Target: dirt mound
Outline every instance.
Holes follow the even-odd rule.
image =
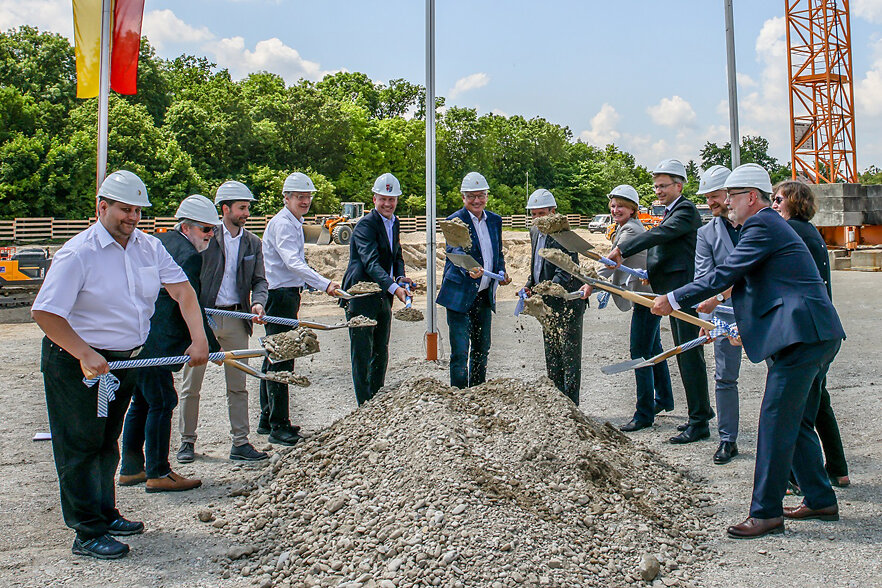
[[[534,384],[506,378],[462,391],[427,378],[406,381],[395,391],[386,392],[282,456],[250,486],[233,492],[237,500],[224,511],[200,510],[199,518],[240,544],[228,550],[228,574],[262,585],[391,587],[398,586],[499,586],[520,585],[567,586],[618,586],[651,580],[657,572],[654,560],[661,561],[660,573],[668,586],[683,585],[692,578],[693,567],[709,557],[698,488],[648,450],[635,445],[611,426],[588,419],[544,377]]]

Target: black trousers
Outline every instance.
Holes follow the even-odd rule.
[[[108,406],[108,416],[104,418],[97,417],[98,384],[90,388],[85,385],[79,361],[45,337],[42,343],[41,362],[54,458],[59,481],[62,512],[66,526],[75,530],[81,541],[105,535],[109,524],[121,516],[115,505],[115,474],[119,459],[118,439],[135,384],[135,370],[120,370],[113,373],[121,382],[115,398]]]
[[[690,425],[707,426],[707,422],[714,417],[709,398],[707,370],[704,355],[703,345],[676,355],[677,362],[685,392]],[[699,337],[699,327],[671,316],[670,321],[673,339],[676,346]],[[697,317],[695,309],[680,309],[684,312]]]
[[[830,477],[848,476],[848,469],[838,425],[831,403],[830,396],[826,386],[826,376],[814,384],[819,386],[820,396],[820,401],[818,413],[815,422],[815,427],[821,442],[826,462],[825,469]]]
[[[391,330],[391,296],[383,294],[372,298],[378,298],[370,303],[356,304],[356,301],[349,301],[346,312],[347,320],[359,314],[375,320],[378,325],[371,327],[349,328],[352,379],[357,401],[359,406],[371,399],[384,386],[389,354],[388,349]]]
[[[548,323],[557,328],[543,330],[543,337],[547,374],[557,388],[578,405],[581,379],[581,360],[583,321],[585,304],[583,300],[567,301],[547,295],[544,300],[556,317]]]
[[[261,410],[260,425],[267,425],[272,429],[286,428],[291,426],[289,411],[289,395],[288,384],[260,380],[260,406]],[[297,318],[301,301],[301,288],[288,288],[269,289],[265,314],[293,319]],[[293,371],[294,360],[290,360],[272,364],[268,359],[264,359],[263,366],[263,372],[278,371]],[[267,323],[265,326],[267,335],[271,335],[292,330],[289,326]]]

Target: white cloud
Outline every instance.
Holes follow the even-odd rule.
[[[145,13],[142,28],[142,35],[147,36],[151,44],[159,51],[169,44],[190,44],[201,43],[213,39],[214,35],[205,27],[196,28],[189,25],[175,15],[172,10],[167,9],[163,10],[156,10]]]
[[[257,42],[253,50],[246,48],[243,38],[238,36],[204,44],[201,48],[211,54],[219,65],[228,68],[234,77],[243,77],[252,72],[264,70],[281,75],[289,84],[303,78],[314,80],[320,79],[328,72],[322,69],[318,63],[303,59],[297,50],[285,44],[277,38],[273,38]]]
[[[850,7],[851,13],[856,17],[862,18],[874,24],[882,24],[882,0],[852,0]]]
[[[678,95],[668,98],[663,98],[657,105],[648,107],[646,111],[656,124],[673,128],[677,128],[687,126],[691,126],[696,120],[696,114],[690,103]]]
[[[617,125],[621,118],[615,108],[608,103],[604,103],[599,111],[591,120],[591,125],[590,129],[582,131],[579,136],[584,142],[601,147],[614,142],[622,136],[616,129]]]
[[[71,39],[73,38],[73,10],[70,0],[0,0],[0,30],[4,31],[13,27],[19,27],[24,23],[37,27],[43,31],[59,33]]]
[[[452,88],[448,91],[448,98],[452,99],[465,92],[485,86],[489,83],[490,78],[486,73],[478,72],[459,79]]]
[[[859,114],[870,116],[877,116],[882,113],[882,41],[877,41],[873,48],[875,58],[871,66],[862,79],[858,80],[855,86],[855,100],[857,108]]]

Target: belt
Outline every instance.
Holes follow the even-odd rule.
[[[302,286],[297,286],[295,287],[285,287],[273,288],[269,289],[269,292],[278,291],[283,291],[281,292],[288,291],[296,292],[300,292],[305,288]]]
[[[143,349],[143,345],[133,349],[121,351],[110,350],[94,349],[108,360],[117,360],[132,359],[138,356]]]
[[[220,310],[235,311],[239,311],[243,308],[241,304],[235,304],[233,305],[229,305],[225,306],[217,305],[214,307]]]

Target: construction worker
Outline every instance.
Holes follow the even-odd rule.
[[[736,225],[729,217],[729,209],[726,202],[725,182],[731,172],[727,167],[716,165],[706,170],[702,175],[697,193],[705,196],[713,217],[711,221],[700,228],[697,233],[695,264],[695,279],[699,279],[723,263],[738,243],[740,224]],[[720,443],[712,458],[714,463],[720,465],[727,463],[738,455],[737,439],[739,420],[738,380],[742,358],[742,347],[731,344],[727,338],[721,337],[714,341],[715,375],[715,395]],[[709,301],[715,307],[712,314],[699,313],[699,317],[709,320],[712,315],[728,323],[735,323],[735,317],[731,307],[731,289],[718,294]],[[726,305],[722,308],[715,308],[720,304]]]
[[[296,319],[299,311],[302,291],[305,284],[334,296],[340,285],[322,276],[307,265],[305,258],[304,234],[302,227],[304,215],[308,213],[311,206],[313,194],[317,191],[311,179],[303,173],[295,172],[288,176],[283,185],[284,207],[268,222],[262,241],[265,268],[269,288],[266,309],[268,315]],[[260,388],[261,413],[257,433],[269,435],[269,442],[292,447],[300,439],[299,428],[290,423],[288,385],[261,379]],[[273,364],[264,359],[263,371],[292,371],[293,360]],[[271,323],[266,325],[266,333],[270,335],[291,330],[291,327]]]
[[[623,244],[612,249],[608,257],[619,266],[624,259],[647,249],[647,268],[652,292],[667,292],[691,282],[694,276],[696,231],[702,225],[700,215],[692,202],[682,196],[682,191],[687,175],[684,165],[677,159],[666,159],[659,163],[653,171],[653,188],[659,201],[666,206],[663,219],[656,228],[634,237]],[[714,415],[709,399],[706,367],[702,346],[676,355],[686,396],[689,419],[681,433],[669,439],[670,443],[681,444],[706,439],[710,436],[708,422]],[[698,327],[671,316],[671,329],[675,346],[698,338]],[[656,413],[670,408],[656,404]],[[697,316],[695,309],[688,308],[683,311]]]
[[[485,381],[487,361],[491,342],[491,312],[495,312],[496,281],[483,274],[485,270],[503,275],[502,286],[512,282],[506,271],[502,250],[502,220],[500,216],[485,209],[489,192],[487,180],[479,172],[469,172],[463,179],[461,185],[463,208],[449,216],[448,220],[459,219],[468,226],[471,238],[470,254],[481,266],[468,272],[456,266],[448,259],[445,264],[441,286],[436,301],[447,309],[447,319],[451,349],[450,364],[451,386],[462,388],[479,385]],[[447,253],[464,253],[462,248],[446,246]]]
[[[255,199],[247,186],[237,181],[227,181],[218,188],[215,197],[215,205],[221,208],[222,220],[202,257],[201,286],[200,302],[203,307],[251,313],[259,316],[253,321],[214,315],[214,333],[223,348],[228,350],[247,349],[254,323],[260,321],[267,299],[267,281],[265,277],[261,239],[244,228],[250,213],[250,205]],[[248,400],[246,373],[225,364],[224,371],[227,393],[227,403],[232,443],[229,459],[240,461],[260,461],[268,458],[268,453],[256,450],[249,441]],[[192,368],[184,367],[179,412],[181,445],[176,457],[179,463],[193,462],[199,411],[200,392],[204,378],[205,366]]]
[[[556,387],[578,405],[581,375],[581,356],[583,320],[586,304],[585,297],[569,301],[553,296],[543,296],[543,301],[551,310],[552,316],[542,324],[547,376],[554,382]],[[532,288],[541,282],[549,281],[560,285],[568,292],[577,290],[582,285],[580,281],[553,264],[547,262],[537,253],[544,248],[559,249],[566,252],[551,236],[543,234],[535,227],[531,227],[531,271],[524,288],[527,297],[533,295]],[[545,189],[537,189],[529,196],[526,208],[534,219],[556,213],[556,201],[552,193]],[[567,253],[578,265],[578,253]]]
[[[405,269],[399,237],[400,224],[394,213],[402,191],[398,180],[392,173],[384,173],[377,178],[372,188],[374,209],[355,224],[350,245],[350,260],[343,278],[344,290],[359,282],[375,282],[381,289],[377,294],[340,302],[345,306],[347,319],[357,316],[364,316],[377,322],[376,326],[349,328],[352,375],[357,403],[361,405],[374,397],[384,383],[388,360],[388,346],[390,337],[393,296],[405,303],[406,294],[405,285],[412,285],[412,281],[404,275]]]
[[[129,486],[146,482],[146,492],[185,491],[201,486],[201,480],[186,478],[172,471],[168,460],[172,415],[178,399],[174,385],[173,372],[181,369],[181,365],[170,366],[146,367],[138,370],[135,390],[125,421],[122,438],[122,463],[120,469],[119,486]],[[198,298],[201,292],[200,275],[202,264],[201,254],[207,248],[218,221],[216,209],[209,199],[200,195],[190,195],[182,201],[175,215],[178,220],[174,230],[159,234],[157,238],[186,275]],[[166,292],[159,293],[150,323],[150,333],[144,345],[143,358],[177,356],[183,354],[190,344],[191,337],[177,302]],[[220,348],[200,307],[203,329],[211,351],[216,351]]]
[[[115,370],[113,374],[120,384],[112,399],[100,400],[97,387],[87,387],[83,382],[83,373],[108,374],[108,361],[136,358],[148,336],[154,305],[161,286],[178,302],[192,340],[186,351],[193,366],[207,363],[208,345],[203,329],[197,297],[186,276],[158,240],[136,229],[143,207],[150,207],[146,186],[135,174],[122,170],[108,175],[99,188],[97,199],[97,222],[65,243],[57,252],[32,308],[32,316],[44,333],[41,361],[54,457],[59,481],[62,512],[66,524],[77,532],[72,553],[111,560],[125,556],[130,548],[113,537],[143,533],[144,523],[126,520],[115,506],[114,477],[119,459],[118,438],[135,384],[136,370]]]

